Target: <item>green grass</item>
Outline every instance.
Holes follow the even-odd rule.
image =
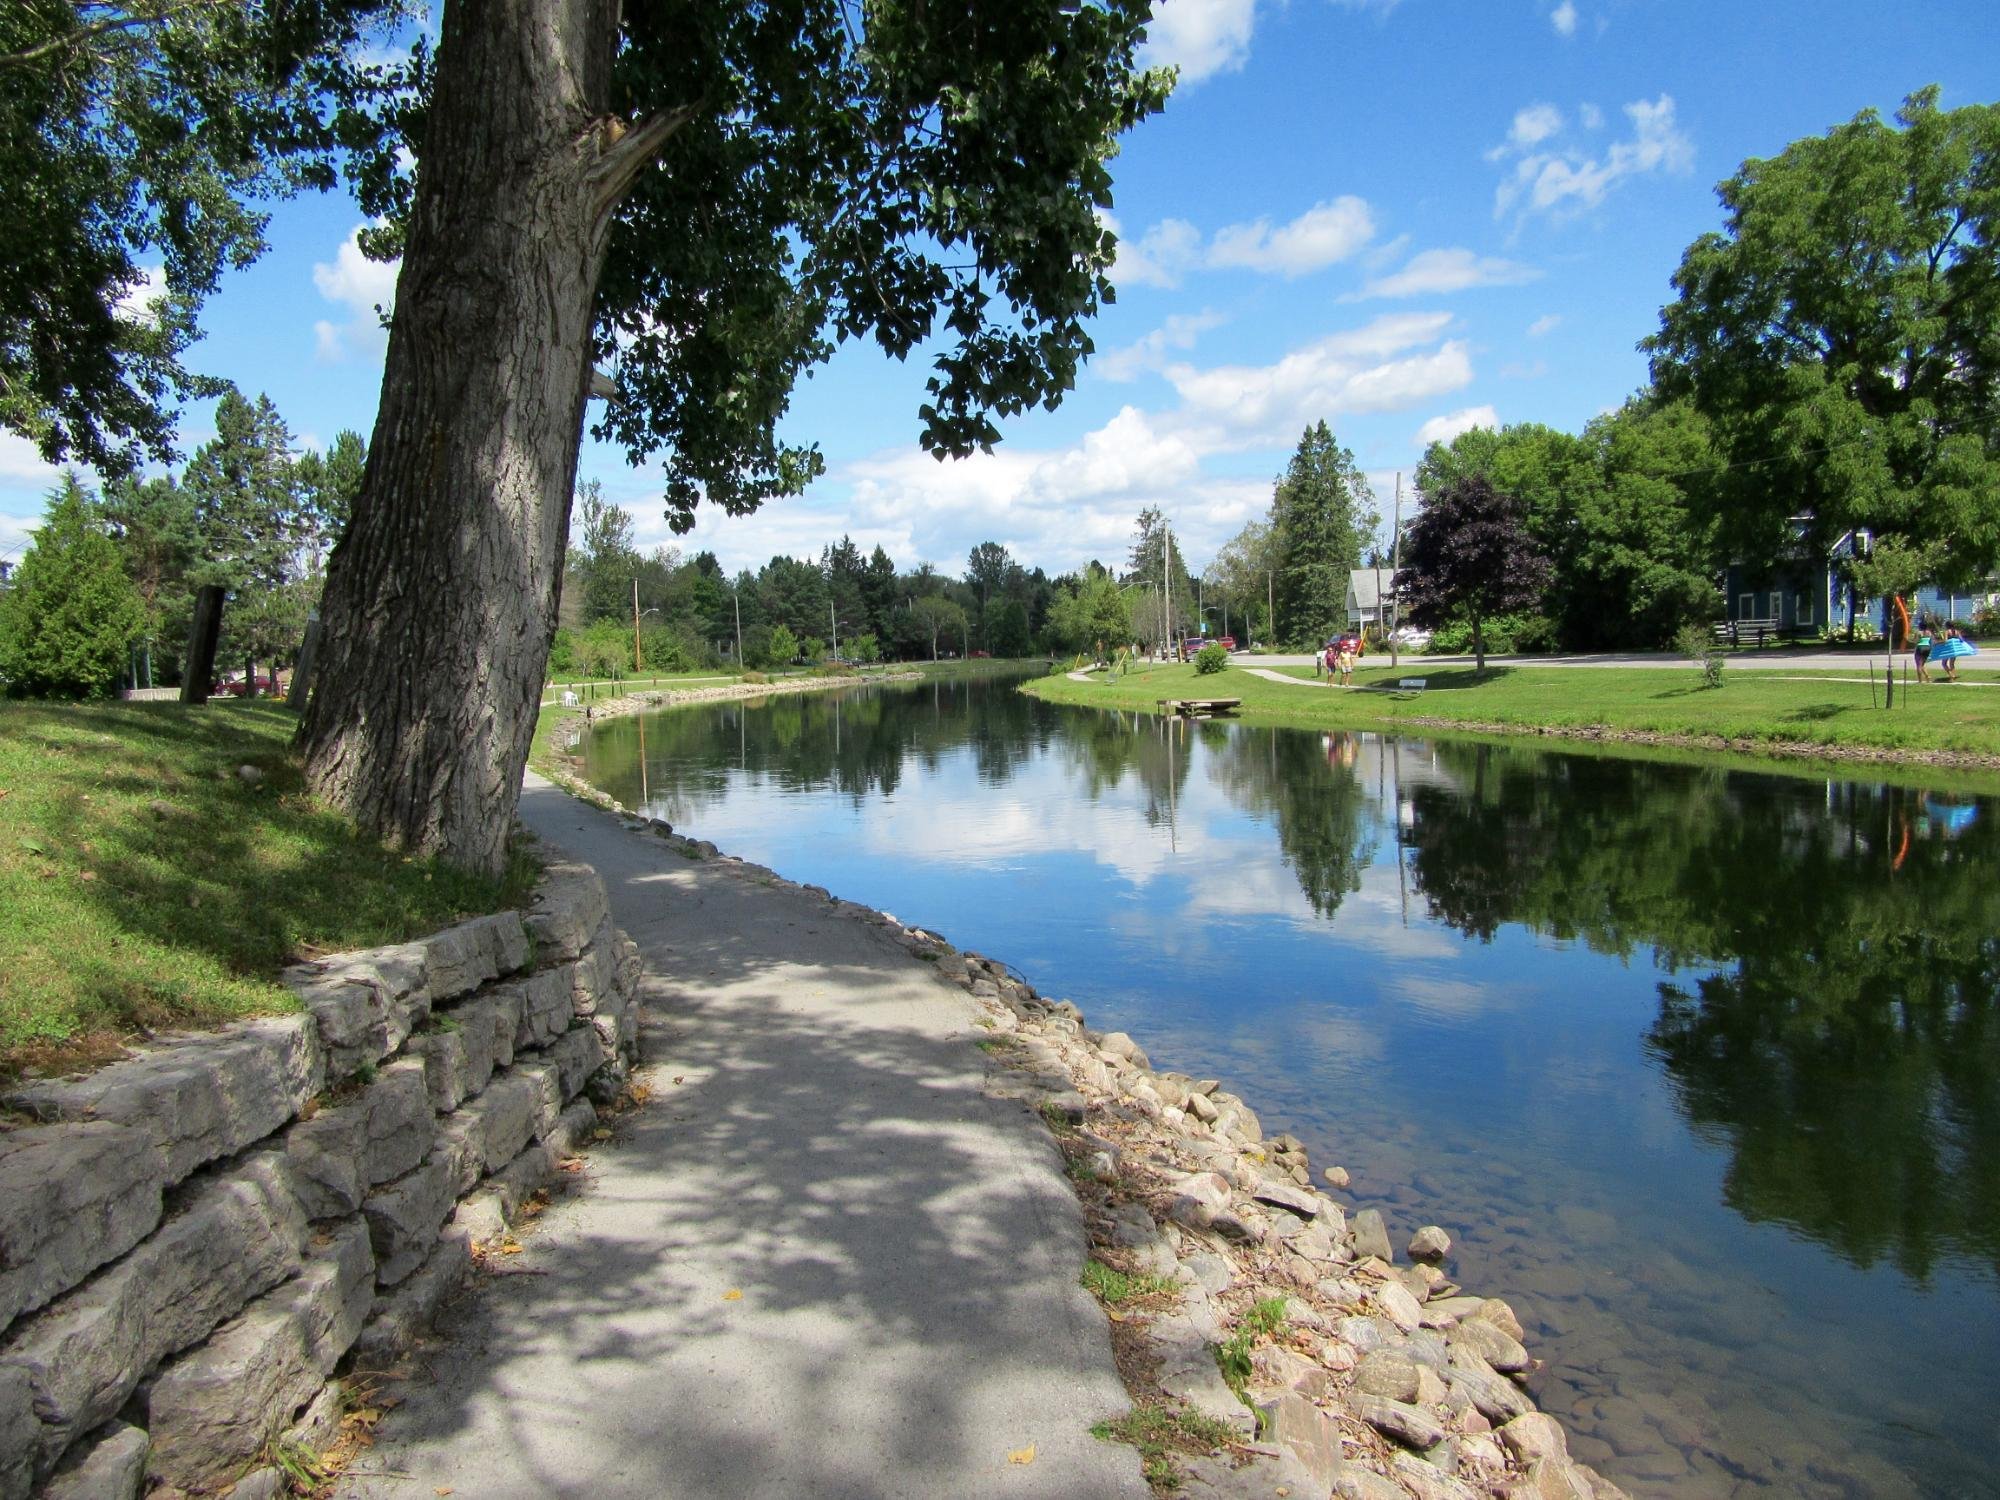
[[[1178,1290],[1177,1283],[1168,1278],[1150,1275],[1124,1273],[1100,1261],[1093,1259],[1087,1261],[1080,1278],[1081,1285],[1107,1306],[1116,1306],[1134,1299],[1173,1294]]]
[[[1096,1423],[1089,1430],[1099,1440],[1130,1444],[1141,1454],[1143,1475],[1157,1493],[1178,1490],[1185,1479],[1173,1455],[1201,1456],[1235,1445],[1237,1435],[1228,1424],[1200,1413],[1150,1405],[1138,1407],[1123,1417]]]
[[[1050,702],[1155,711],[1161,697],[1241,697],[1239,716],[1247,721],[1319,729],[1465,726],[1501,731],[1631,732],[1748,743],[1753,747],[1876,752],[2000,754],[2000,687],[1971,686],[1983,676],[1959,685],[1914,686],[1893,711],[1871,708],[1868,682],[1826,680],[1856,675],[1847,668],[1824,674],[1725,671],[1720,688],[1704,688],[1697,669],[1495,667],[1482,677],[1469,667],[1428,667],[1416,657],[1397,668],[1380,666],[1356,672],[1356,684],[1376,691],[1352,691],[1275,683],[1238,668],[1200,678],[1185,664],[1142,667],[1116,683],[1074,682],[1061,675],[1038,679],[1027,690]],[[1421,693],[1398,693],[1393,686],[1402,677],[1425,677],[1429,687]],[[1287,672],[1310,681],[1309,666]]]
[[[243,1016],[296,1009],[275,978],[285,964],[311,954],[399,941],[524,898],[533,871],[523,857],[506,881],[490,881],[390,851],[310,800],[288,746],[295,721],[282,705],[257,702],[185,708],[178,704],[0,705],[0,945],[0,1076],[83,1065],[116,1053],[117,1043],[165,1029],[210,1026]],[[262,772],[254,784],[236,775],[245,763]]]

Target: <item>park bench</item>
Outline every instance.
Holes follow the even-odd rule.
[[[1427,678],[1419,677],[1407,677],[1399,679],[1398,689],[1402,691],[1421,692],[1427,688]]]
[[[1716,639],[1734,646],[1740,646],[1746,643],[1746,638],[1753,640],[1755,645],[1761,649],[1767,637],[1775,637],[1781,633],[1780,622],[1775,618],[1745,618],[1716,624],[1713,628]]]

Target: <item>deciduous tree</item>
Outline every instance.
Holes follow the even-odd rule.
[[[1485,670],[1484,622],[1497,615],[1538,605],[1551,573],[1549,561],[1527,533],[1523,505],[1495,489],[1482,474],[1447,479],[1435,492],[1424,494],[1422,507],[1406,533],[1399,581],[1409,620],[1418,625],[1436,629],[1461,614],[1470,622],[1477,670]]]
[[[367,480],[329,576],[325,666],[300,732],[311,786],[380,834],[477,869],[500,867],[541,686],[586,399],[598,361],[613,363],[615,390],[597,430],[638,457],[664,455],[668,517],[684,530],[700,499],[737,513],[801,488],[821,467],[817,452],[785,446],[775,433],[795,379],[842,339],[867,336],[899,358],[941,335],[920,437],[931,452],[963,455],[998,439],[992,417],[1059,400],[1089,347],[1084,320],[1109,293],[1108,164],[1116,137],[1162,104],[1169,79],[1135,68],[1148,0],[963,7],[902,1],[622,6],[611,0],[446,1]]]
[[[1793,517],[1808,517],[1806,540],[1822,558],[1851,529],[1944,546],[1946,582],[1968,583],[2000,562],[2000,137],[2000,105],[1939,109],[1937,88],[1911,94],[1891,126],[1872,110],[1766,160],[1750,160],[1718,188],[1726,224],[1691,245],[1673,279],[1678,298],[1662,310],[1660,331],[1648,340],[1656,382],[1670,395],[1685,394],[1710,421],[1731,466],[1714,492],[1713,514],[1732,553],[1751,560],[1777,558],[1794,546]]]

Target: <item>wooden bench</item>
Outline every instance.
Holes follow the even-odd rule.
[[[1767,637],[1777,636],[1780,632],[1780,622],[1775,618],[1745,618],[1716,624],[1713,629],[1716,639],[1734,646],[1745,645],[1745,637],[1751,637],[1758,648],[1763,646]]]

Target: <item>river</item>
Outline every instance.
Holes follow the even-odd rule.
[[[1218,1078],[1354,1180],[1344,1200],[1383,1209],[1396,1245],[1431,1221],[1453,1233],[1455,1278],[1514,1304],[1546,1369],[1532,1379],[1537,1400],[1569,1425],[1573,1451],[1639,1496],[2000,1496],[2000,804],[1857,779],[1772,774],[1507,744],[1275,730],[1052,707],[993,680],[798,694],[604,723],[582,747],[589,781],[700,838],[1004,960],[1101,1027],[1129,1030],[1159,1066]]]

